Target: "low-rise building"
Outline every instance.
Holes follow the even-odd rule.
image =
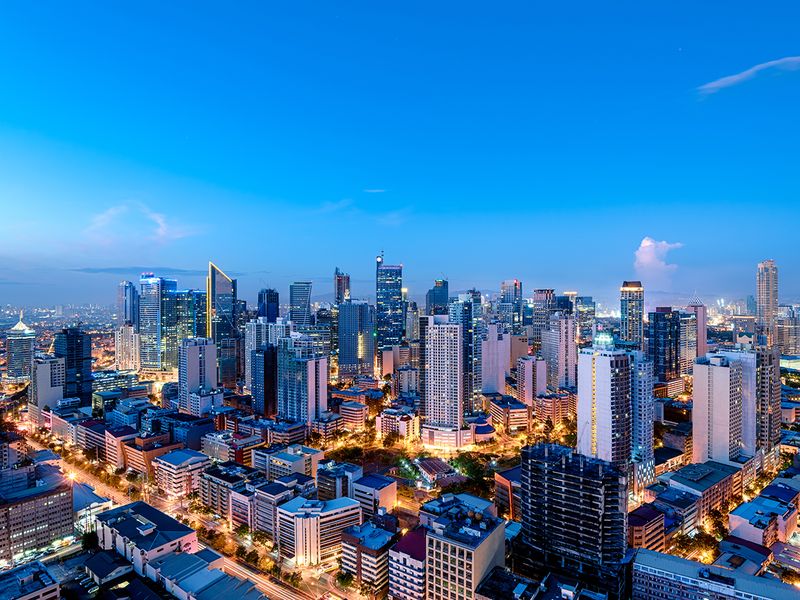
[[[200,477],[204,470],[210,466],[210,458],[205,454],[196,450],[184,449],[175,449],[158,457],[153,460],[155,475],[155,480],[158,487],[170,499],[182,498],[193,492],[199,492],[200,486]]]
[[[411,442],[420,438],[420,418],[416,410],[412,407],[385,408],[376,418],[376,431],[378,439],[383,439],[390,435],[395,435],[401,440],[407,442]]]
[[[109,428],[105,430],[105,460],[113,469],[121,469],[125,468],[125,458],[124,447],[127,442],[135,440],[138,434],[138,431],[129,426],[122,426]]]
[[[520,505],[521,500],[520,496],[521,488],[521,466],[517,466],[512,468],[495,472],[494,476],[495,486],[495,491],[494,500],[497,514],[511,520],[518,520],[521,518]]]
[[[257,485],[265,480],[263,473],[251,467],[230,461],[229,462],[219,463],[206,468],[199,477],[200,499],[201,503],[215,514],[229,521],[231,516],[230,503],[232,491],[240,492],[245,490],[248,485]]]
[[[353,483],[353,498],[359,502],[362,508],[362,514],[365,519],[370,519],[378,512],[379,508],[384,508],[388,511],[392,511],[396,507],[397,501],[397,482],[392,478],[377,474],[372,474],[361,477]]]
[[[125,467],[130,470],[144,474],[151,480],[155,477],[153,462],[156,458],[183,447],[181,443],[170,443],[168,433],[144,433],[136,436],[133,441],[129,441],[122,446]]]
[[[495,428],[502,427],[504,431],[511,434],[522,433],[529,431],[531,423],[531,407],[511,396],[498,394],[493,394],[489,403],[489,412],[492,420],[492,424]]]
[[[236,462],[248,466],[252,466],[252,453],[254,449],[262,447],[265,443],[259,435],[251,434],[235,433],[228,431],[218,431],[205,434],[201,442],[201,451],[213,459],[220,462]]]
[[[702,523],[712,510],[725,510],[732,499],[741,494],[741,469],[734,466],[712,461],[687,465],[669,476],[668,484],[672,488],[692,494],[698,497],[697,510],[697,523]]]
[[[148,562],[174,552],[185,552],[192,553],[198,551],[198,543],[196,531],[146,503],[139,501],[110,510],[96,516],[96,530],[100,548],[104,550],[113,550],[133,564],[134,570],[138,575],[144,575]]]
[[[776,542],[787,542],[797,529],[798,515],[797,507],[793,504],[784,502],[780,500],[760,495],[750,501],[741,504],[728,514],[729,530],[732,535],[763,546],[770,547]]]
[[[350,463],[338,462],[331,460],[324,460],[319,462],[317,472],[317,480],[318,496],[320,500],[331,500],[343,497],[354,498],[354,482],[363,476],[363,471],[362,467]]]
[[[365,429],[368,413],[368,409],[367,405],[361,402],[353,401],[344,401],[339,406],[339,413],[343,420],[345,429],[349,431],[359,431]]]
[[[666,546],[665,525],[665,514],[649,503],[639,506],[628,514],[628,545],[633,548],[643,548],[656,551],[663,552]]]
[[[73,518],[76,530],[81,534],[92,529],[94,525],[96,515],[112,508],[113,504],[110,499],[98,495],[90,485],[75,480],[72,484],[73,512]]]
[[[0,574],[0,597],[9,600],[57,600],[61,598],[59,582],[43,563],[35,561],[4,572]]]
[[[341,567],[344,571],[352,574],[358,584],[370,586],[373,591],[379,596],[384,595],[388,587],[389,573],[389,550],[396,540],[396,534],[385,530],[370,522],[366,522],[360,525],[354,525],[344,530],[342,534],[342,550]]]
[[[274,445],[257,449],[253,451],[252,459],[254,468],[264,472],[267,479],[273,481],[281,477],[294,473],[301,473],[316,478],[318,462],[324,458],[324,451],[299,444],[292,444],[287,446],[279,445]]]
[[[425,600],[426,580],[426,563],[427,545],[426,541],[427,529],[423,527],[419,527],[404,534],[399,541],[392,546],[389,551],[389,598],[396,600]]]

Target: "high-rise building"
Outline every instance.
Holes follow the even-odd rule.
[[[339,304],[350,298],[351,293],[350,288],[350,275],[341,271],[337,266],[334,273],[334,304]]]
[[[513,332],[517,332],[522,325],[523,302],[522,291],[522,282],[517,279],[509,279],[501,282],[498,310],[500,321],[507,325],[508,329]]]
[[[681,312],[680,317],[679,340],[679,354],[680,376],[692,375],[694,362],[698,355],[697,349],[699,342],[699,326],[697,313],[693,312]]]
[[[463,402],[465,411],[469,413],[474,413],[481,410],[481,356],[484,324],[482,316],[481,293],[475,289],[458,296],[458,299],[450,304],[448,310],[448,322],[462,326],[462,349],[463,367],[462,371],[464,379],[463,390],[464,398]]]
[[[139,311],[140,357],[141,368],[145,370],[158,371],[162,370],[162,295],[168,291],[173,291],[177,289],[177,284],[175,280],[156,277],[151,273],[143,273],[140,280]]]
[[[645,350],[644,322],[644,289],[640,281],[624,281],[620,290],[620,339],[627,342],[638,344],[642,350]]]
[[[449,296],[449,282],[445,279],[438,279],[434,281],[434,285],[426,294],[426,304],[425,311],[427,315],[447,314],[448,310]]]
[[[403,338],[405,326],[405,315],[402,288],[402,265],[385,265],[383,254],[376,257],[376,329],[377,333],[376,342],[378,351],[388,346],[399,345]]]
[[[289,337],[278,340],[277,416],[282,419],[303,423],[309,426],[327,410],[328,358],[315,352],[311,338],[300,333],[291,333]]]
[[[41,425],[42,412],[46,410],[50,411],[57,406],[59,401],[64,398],[64,389],[66,377],[65,359],[52,356],[35,357],[32,372],[31,383],[29,393],[29,419],[37,425]]]
[[[481,351],[479,364],[480,370],[480,389],[482,393],[505,393],[505,384],[506,378],[510,373],[511,345],[511,335],[502,331],[502,327],[497,324],[490,324],[485,326],[485,330],[481,343]]]
[[[654,376],[658,382],[669,382],[679,378],[681,373],[680,364],[680,312],[669,307],[658,307],[655,312],[649,313],[647,344],[647,350],[648,358],[654,362]]]
[[[277,290],[269,288],[260,289],[258,296],[258,317],[265,317],[269,323],[274,323],[280,315],[279,300],[279,294]]]
[[[705,356],[708,351],[707,311],[706,307],[698,297],[694,297],[686,308],[687,312],[693,313],[696,317],[697,341],[696,356]]]
[[[444,322],[428,324],[425,330],[425,394],[423,398],[425,421],[425,425],[454,429],[460,428],[463,417],[463,404],[464,394],[462,325]]]
[[[758,264],[757,273],[757,294],[756,298],[757,302],[757,325],[759,329],[759,333],[770,337],[778,309],[778,270],[774,260],[766,260]]]
[[[217,349],[212,339],[205,338],[188,338],[182,341],[179,354],[179,407],[181,411],[198,417],[207,415],[212,409],[222,406],[223,393],[219,386],[217,367]]]
[[[92,353],[91,335],[84,332],[79,327],[68,327],[55,334],[54,343],[54,353],[56,357],[64,359],[65,369],[64,398],[80,398],[82,404],[87,405],[91,403],[92,391]]]
[[[134,326],[130,323],[125,323],[116,328],[115,333],[115,369],[120,370],[139,370],[141,365],[140,360],[140,336],[135,330]]]
[[[795,307],[791,307],[787,315],[776,318],[774,329],[774,343],[782,355],[796,355],[800,354],[800,311]]]
[[[375,309],[365,301],[348,299],[340,303],[338,309],[338,329],[339,346],[338,365],[340,378],[348,378],[360,375],[372,376],[374,372],[375,354]]]
[[[20,382],[31,380],[35,350],[36,335],[34,330],[27,326],[22,319],[24,315],[20,312],[19,321],[6,333],[6,376],[9,381]]]
[[[245,389],[252,392],[252,367],[253,353],[258,350],[267,342],[269,326],[269,322],[266,317],[259,317],[246,323],[245,328],[244,344],[245,362]]]
[[[289,317],[296,327],[301,327],[310,326],[312,321],[311,310],[311,300],[312,282],[308,281],[302,281],[300,282],[295,282],[290,285],[290,312]]]
[[[557,310],[555,294],[553,289],[535,289],[533,299],[533,310],[531,335],[528,341],[533,345],[540,345],[542,340],[542,334],[549,326],[549,320],[551,315]]]
[[[627,473],[628,466],[631,461],[645,463],[639,467],[641,478],[647,480],[653,475],[651,466],[653,442],[652,426],[653,402],[652,391],[653,367],[641,352],[615,348],[612,338],[606,334],[597,334],[592,347],[581,350],[578,361],[578,451],[582,454],[608,461]]]
[[[742,392],[743,374],[742,363],[721,355],[696,358],[693,376],[694,385],[693,390],[692,433],[693,462],[700,463],[710,460],[727,463],[733,462],[741,455],[743,443],[743,402]]]
[[[605,461],[581,455],[564,446],[545,444],[523,447],[521,455],[521,478],[520,501],[523,545],[528,549],[530,564],[536,564],[562,575],[577,577],[589,587],[611,593],[610,597],[624,597],[624,583],[618,568],[625,555],[627,540],[627,481],[625,473]]]
[[[578,337],[579,343],[585,343],[591,341],[594,329],[596,314],[596,304],[591,296],[577,296],[575,299],[575,313],[577,321]]]
[[[139,317],[139,293],[134,283],[130,281],[124,281],[119,284],[118,289],[116,320],[117,325],[122,325],[126,323],[131,323],[138,331]]]
[[[182,340],[193,337],[206,337],[207,305],[207,296],[204,291],[194,290],[179,290],[169,289],[163,291],[161,295],[161,369],[167,371],[178,370],[178,353]]]
[[[237,383],[239,335],[237,324],[237,282],[229,277],[213,263],[209,262],[208,274],[206,282],[207,305],[206,316],[206,337],[212,340],[216,346],[219,381],[222,386],[229,389],[234,389]]]
[[[527,405],[533,407],[535,404],[537,396],[547,393],[547,364],[543,358],[535,356],[524,356],[517,359],[517,399]]]
[[[573,314],[557,312],[550,316],[548,326],[541,334],[541,354],[547,365],[547,386],[555,391],[561,388],[572,388],[577,387],[577,359],[576,326],[575,318]]]

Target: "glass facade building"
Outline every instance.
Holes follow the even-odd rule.
[[[403,337],[405,326],[405,315],[402,288],[402,265],[385,265],[383,255],[379,255],[376,259],[376,328],[377,334],[376,341],[378,351],[388,346],[399,345]]]
[[[217,346],[219,377],[220,384],[225,388],[232,389],[236,387],[238,367],[238,357],[239,335],[237,325],[237,289],[236,280],[230,278],[213,263],[209,263],[209,268],[207,280],[206,337],[212,339]]]

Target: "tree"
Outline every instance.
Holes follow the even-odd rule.
[[[398,432],[393,431],[383,438],[383,447],[388,448],[394,446],[398,442],[399,442],[401,438]]]
[[[352,574],[348,572],[340,570],[336,576],[336,582],[338,586],[342,588],[346,588],[351,587],[354,581],[354,578]]]
[[[94,550],[99,548],[99,542],[97,534],[95,531],[87,531],[82,535],[81,542],[82,548],[84,551],[89,550]]]

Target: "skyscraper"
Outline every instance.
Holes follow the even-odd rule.
[[[591,341],[595,323],[596,309],[596,305],[591,296],[577,296],[575,299],[575,313],[577,321],[578,337],[579,343],[585,343]]]
[[[769,340],[771,335],[778,309],[778,270],[774,260],[769,259],[759,263],[757,270],[757,294],[756,298],[757,304],[757,324],[760,334],[767,335]]]
[[[357,375],[367,375],[371,377],[374,373],[375,351],[375,309],[365,301],[349,299],[343,301],[339,304],[338,319],[339,354],[338,361],[339,375],[340,379],[353,377]]]
[[[300,333],[293,333],[288,337],[278,340],[277,414],[279,418],[309,425],[327,410],[328,358],[315,353],[312,339]]]
[[[161,297],[161,370],[178,370],[178,354],[182,340],[193,337],[206,337],[206,325],[207,297],[205,292],[196,290],[179,290],[170,289],[162,291]]]
[[[334,304],[339,304],[350,298],[350,275],[341,271],[337,266],[334,273]]]
[[[278,317],[275,323],[268,323],[265,340],[263,339],[261,345],[251,352],[250,359],[251,392],[253,400],[253,406],[256,413],[261,416],[272,417],[277,413],[277,348],[279,340],[290,336],[293,330],[293,325],[288,319]]]
[[[289,318],[298,328],[310,326],[312,321],[311,314],[311,300],[312,282],[308,281],[295,282],[290,285],[290,313]]]
[[[134,326],[130,323],[126,323],[116,328],[115,333],[115,369],[120,370],[138,370],[140,367],[140,343],[139,334],[135,332]]]
[[[654,362],[654,376],[658,382],[670,382],[680,377],[680,313],[670,307],[658,307],[655,312],[649,313],[647,344],[647,357]]]
[[[725,356],[713,355],[708,357],[698,357],[694,366],[694,382],[692,424],[693,462],[700,463],[711,460],[727,463],[735,461],[741,454],[743,443],[743,425],[742,364]]]
[[[23,321],[23,315],[20,311],[19,321],[6,334],[6,376],[9,381],[20,382],[31,380],[35,350],[36,335],[34,330],[27,326]]]
[[[141,369],[162,371],[162,295],[168,291],[173,291],[177,289],[177,284],[176,280],[155,277],[153,273],[143,273],[140,280],[139,309],[140,359]]]
[[[92,358],[91,354],[92,348],[90,335],[82,331],[77,327],[68,327],[55,334],[54,345],[54,353],[56,357],[65,359],[65,371],[64,398],[80,398],[82,404],[87,405],[91,403],[92,389]]]
[[[237,381],[239,334],[237,327],[237,281],[229,277],[213,263],[209,262],[208,273],[206,284],[207,303],[206,316],[206,337],[212,340],[216,346],[219,377],[220,384],[225,388],[234,389]]]
[[[517,279],[509,279],[501,282],[500,287],[500,295],[498,309],[500,320],[507,325],[509,331],[516,332],[521,328],[522,324],[523,303],[522,292],[522,282]]]
[[[540,345],[542,340],[542,332],[548,328],[550,316],[557,310],[554,291],[553,289],[535,289],[533,299],[532,332],[529,340],[532,345]]]
[[[217,367],[217,349],[212,339],[205,338],[191,338],[182,340],[179,353],[179,407],[181,411],[196,416],[205,416],[214,408],[222,406],[223,392],[219,387]]]
[[[402,265],[390,265],[384,264],[384,258],[382,254],[376,257],[376,324],[377,336],[376,341],[379,354],[384,347],[398,345],[402,340],[405,326],[404,317],[404,305],[402,291]]]
[[[690,302],[686,309],[689,312],[693,313],[696,317],[697,341],[696,356],[705,356],[708,351],[707,311],[706,307],[699,298],[695,296]]]
[[[426,314],[430,315],[447,314],[448,310],[449,296],[449,284],[447,280],[443,279],[438,279],[434,281],[434,285],[426,294]]]
[[[265,317],[269,323],[274,323],[280,315],[279,302],[279,294],[277,290],[269,288],[260,289],[258,296],[258,317]]]
[[[118,287],[117,311],[116,315],[117,325],[121,325],[125,323],[131,323],[138,331],[139,313],[139,293],[134,283],[130,281],[122,281]]]
[[[576,326],[574,315],[558,312],[550,316],[548,326],[541,334],[542,347],[541,354],[547,365],[547,386],[555,391],[561,388],[573,388],[577,386],[577,359]]]
[[[457,300],[451,303],[448,309],[449,315],[448,322],[462,326],[462,349],[464,383],[463,388],[464,398],[463,402],[466,412],[473,413],[481,410],[481,356],[484,327],[482,315],[481,293],[474,289],[466,293],[459,295]]]
[[[252,367],[253,353],[258,350],[267,342],[269,323],[266,317],[257,317],[259,318],[247,322],[245,326],[244,348],[245,358],[245,390],[252,391]]]
[[[693,312],[680,312],[680,318],[679,341],[679,356],[680,376],[691,375],[693,372],[694,361],[698,356],[697,346],[699,342],[698,323],[697,313]]]
[[[635,343],[643,350],[645,350],[644,325],[644,290],[640,281],[624,281],[620,290],[620,340],[628,342]]]
[[[462,325],[447,323],[445,317],[427,317],[428,321],[424,328],[425,332],[424,373],[425,381],[423,403],[423,412],[425,416],[425,430],[435,429],[457,431],[461,426],[463,418],[463,402],[464,394]],[[435,437],[435,433],[431,433],[427,439],[430,444]],[[423,431],[423,442],[427,434]]]
[[[552,570],[558,574],[579,577],[583,583],[610,593],[611,598],[624,597],[624,579],[618,568],[624,557],[627,544],[627,479],[624,471],[605,461],[581,455],[564,446],[540,444],[523,447],[521,455],[521,479],[520,502],[522,529],[521,539],[527,550],[527,559],[542,571]]]
[[[510,372],[511,348],[511,334],[504,332],[498,324],[493,323],[485,326],[484,333],[481,343],[481,353],[479,358],[480,376],[480,390],[484,393],[505,393],[505,381]]]

